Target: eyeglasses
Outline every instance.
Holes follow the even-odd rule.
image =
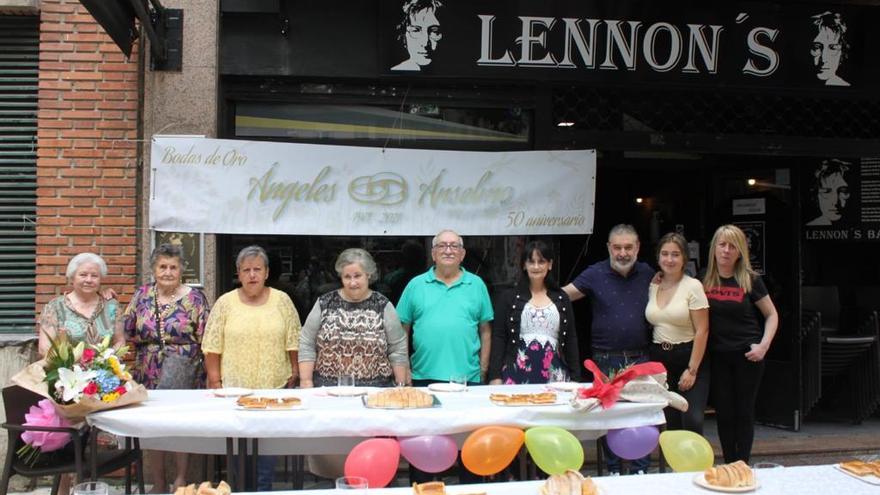
[[[440,251],[444,251],[449,250],[456,251],[460,250],[463,246],[459,243],[438,243],[432,247]]]

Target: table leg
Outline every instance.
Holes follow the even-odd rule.
[[[259,439],[255,438],[251,439],[252,451],[250,466],[250,474],[252,481],[253,485],[251,488],[256,491],[259,487],[258,486],[258,467],[257,469],[259,454]]]
[[[302,490],[304,486],[304,472],[305,456],[301,455],[294,455],[293,458],[293,489],[298,490]]]
[[[243,492],[248,491],[246,478],[247,468],[246,464],[247,448],[247,440],[243,438],[238,438],[238,464],[237,469],[239,490]]]
[[[604,459],[603,444],[602,439],[605,437],[600,437],[596,439],[597,463],[597,476],[601,477],[604,473],[604,466],[605,462]]]
[[[229,485],[235,489],[241,490],[242,487],[237,484],[238,478],[233,474],[234,458],[234,440],[228,436],[226,439],[226,475]]]

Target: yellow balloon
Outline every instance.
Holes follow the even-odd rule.
[[[702,471],[713,466],[714,460],[714,453],[710,444],[705,438],[694,432],[683,430],[676,430],[672,431],[665,431],[660,434],[659,442],[664,456],[670,467],[676,472],[687,472]]]

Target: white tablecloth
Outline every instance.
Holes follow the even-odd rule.
[[[880,487],[863,482],[838,471],[830,465],[823,466],[805,466],[764,470],[756,470],[756,476],[759,486],[753,493],[757,495],[857,495],[868,494],[877,495],[880,491]],[[630,494],[634,495],[655,494],[659,495],[678,494],[710,495],[715,492],[697,486],[693,481],[697,473],[669,473],[638,476],[604,477],[594,479],[602,495]],[[448,495],[470,494],[484,492],[488,495],[538,495],[543,481],[496,483],[471,485],[449,485],[446,490]],[[408,487],[370,490],[355,495],[412,495],[412,489]],[[294,491],[271,492],[275,495],[340,495],[338,490],[304,490]]]
[[[261,453],[310,454],[345,453],[364,437],[451,434],[461,440],[469,433],[483,426],[505,425],[523,428],[545,425],[557,426],[576,433],[583,439],[597,438],[609,429],[664,424],[663,404],[619,402],[609,410],[597,410],[586,413],[575,411],[568,404],[527,407],[505,407],[492,404],[488,398],[490,392],[519,393],[545,390],[539,385],[471,386],[466,392],[454,393],[435,392],[442,406],[428,409],[384,410],[364,408],[360,397],[332,397],[323,389],[256,391],[265,395],[296,395],[304,400],[304,408],[299,410],[255,411],[236,409],[234,398],[219,398],[204,390],[162,390],[150,391],[148,400],[142,404],[93,414],[88,417],[89,423],[113,434],[141,438],[143,447],[204,453],[225,453],[225,438],[260,438]],[[571,394],[560,394],[560,398],[568,398]]]

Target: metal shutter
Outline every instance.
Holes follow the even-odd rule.
[[[39,33],[39,18],[34,16],[0,16],[0,333],[33,333],[35,316],[36,196],[36,155]]]

